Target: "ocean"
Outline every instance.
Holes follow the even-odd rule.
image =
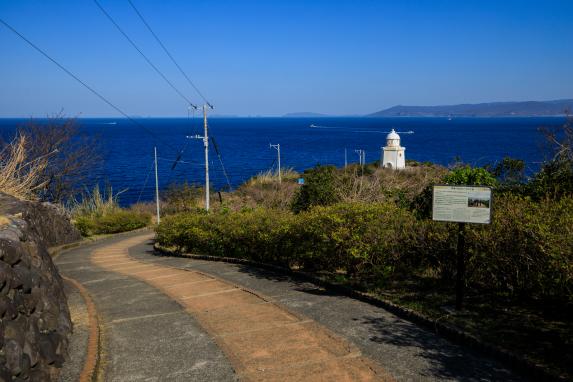
[[[541,126],[557,126],[566,122],[563,117],[452,118],[422,118],[417,117],[379,118],[353,117],[323,118],[215,118],[209,119],[209,135],[214,137],[221,156],[221,162],[210,145],[210,169],[212,186],[216,191],[228,185],[221,166],[222,161],[232,187],[236,187],[253,175],[277,166],[277,151],[268,144],[280,144],[282,168],[292,168],[300,172],[318,164],[344,166],[346,149],[348,163],[358,162],[357,149],[365,149],[367,162],[379,160],[386,134],[393,128],[399,133],[414,131],[400,134],[402,146],[406,147],[406,159],[448,165],[458,159],[475,166],[494,163],[505,156],[526,160],[528,174],[534,173],[549,155],[543,135],[538,131]],[[112,118],[86,118],[77,120],[82,132],[97,137],[103,161],[93,169],[87,182],[81,187],[90,188],[97,183],[111,186],[114,192],[121,192],[120,201],[123,206],[139,201],[151,201],[154,193],[153,148],[157,145],[159,188],[164,190],[173,183],[190,183],[201,184],[204,180],[204,154],[202,141],[185,137],[203,133],[202,118],[138,118],[139,127],[126,119]],[[30,121],[26,119],[0,119],[0,136],[9,137],[17,126]],[[174,160],[181,149],[185,149],[176,167],[172,170]]]

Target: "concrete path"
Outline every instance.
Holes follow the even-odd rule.
[[[85,287],[96,305],[99,316],[102,334],[102,346],[101,363],[104,381],[233,381],[237,379],[232,366],[215,342],[201,327],[195,319],[179,304],[156,288],[142,281],[119,273],[106,270],[93,264],[90,258],[93,252],[124,241],[125,237],[108,240],[64,253],[56,259],[56,264],[63,275],[78,281]],[[70,376],[76,374],[68,372]],[[136,235],[141,238],[141,233]]]
[[[148,242],[153,236],[138,236],[92,251],[91,261],[101,268],[139,279],[158,289],[178,303],[194,316],[216,341],[228,357],[240,379],[248,381],[295,381],[308,380],[353,381],[375,381],[389,379],[379,367],[361,355],[356,347],[310,320],[291,313],[262,296],[203,273],[135,260],[128,255],[128,249],[143,242]]]
[[[475,355],[381,309],[343,296],[333,295],[311,284],[298,281],[286,276],[242,265],[153,256],[148,236],[138,235],[126,240],[119,239],[64,254],[57,260],[62,273],[82,282],[90,292],[102,314],[105,330],[106,380],[191,380],[175,372],[186,370],[200,358],[205,359],[213,375],[195,374],[193,380],[292,380],[451,380],[477,381],[520,379],[495,362]],[[171,311],[177,311],[190,339],[180,340],[178,346],[200,337],[209,354],[194,346],[185,353],[174,350],[178,364],[164,360],[160,354],[152,354],[154,367],[142,367],[157,342],[165,344],[178,338],[162,333],[169,319],[151,323],[146,330],[158,333],[155,337],[137,338],[139,352],[134,352],[126,338],[134,328],[120,324],[128,322],[146,322],[146,317],[153,314],[157,318],[172,316]],[[149,303],[150,298],[168,300],[161,303]],[[133,363],[132,367],[125,366],[127,361]]]

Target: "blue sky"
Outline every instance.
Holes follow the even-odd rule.
[[[218,1],[132,0],[195,83],[214,105],[218,114],[243,115],[279,115],[290,112],[309,111],[339,115],[367,114],[395,105],[430,105],[455,103],[573,98],[573,18],[573,1],[452,0],[340,1],[334,0]],[[119,33],[91,0],[0,0],[0,17],[42,48],[130,115],[153,116],[186,116],[187,105],[147,64]],[[63,109],[67,115],[94,116],[113,116],[117,113],[0,25],[0,117],[41,117]],[[199,104],[200,100],[165,55],[125,0],[98,0],[144,51],[187,96]]]

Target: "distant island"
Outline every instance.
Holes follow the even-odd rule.
[[[288,113],[283,115],[282,117],[287,118],[291,118],[310,117],[328,117],[328,115],[324,114],[317,113],[313,112],[296,112],[292,113]]]
[[[399,105],[367,115],[369,117],[391,117],[402,116],[421,117],[425,116],[432,117],[493,117],[516,116],[557,116],[564,115],[568,112],[573,111],[573,99],[566,99],[564,100],[542,101],[506,102],[499,102],[472,104],[466,104],[435,106],[405,106]]]

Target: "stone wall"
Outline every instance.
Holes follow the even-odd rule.
[[[70,222],[64,211],[55,206],[44,203],[24,202],[0,193],[0,381],[28,380],[35,381],[55,381],[67,351],[68,339],[72,328],[62,281],[47,251],[48,247],[80,240],[80,235]]]

